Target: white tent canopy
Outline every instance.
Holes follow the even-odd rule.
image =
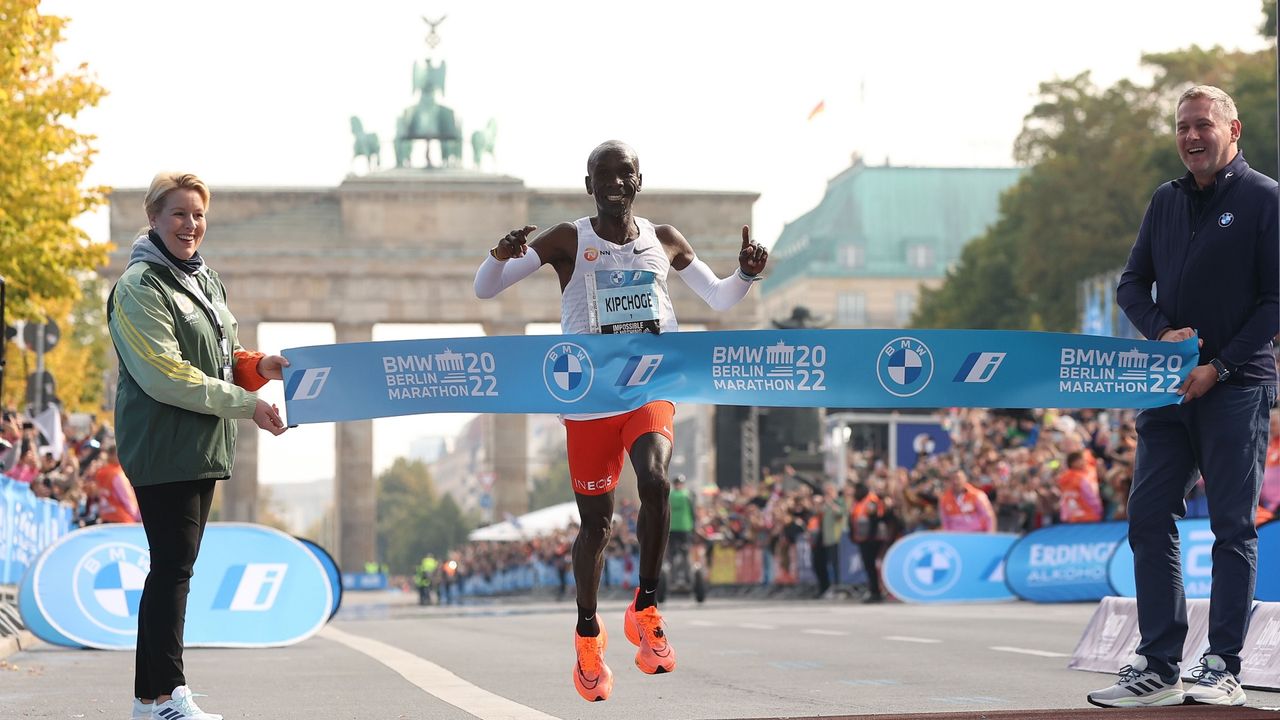
[[[533,511],[517,518],[510,519],[474,530],[468,535],[471,541],[495,541],[500,542],[517,541],[541,536],[566,528],[571,524],[580,524],[580,518],[576,503],[571,501]]]

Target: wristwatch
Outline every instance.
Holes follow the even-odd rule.
[[[1217,371],[1217,382],[1221,383],[1227,380],[1230,376],[1231,372],[1220,359],[1216,358],[1210,360],[1210,365]]]

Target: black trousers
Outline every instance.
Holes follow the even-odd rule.
[[[838,555],[839,545],[823,545],[820,540],[812,547],[812,557],[813,567],[818,584],[817,594],[823,594],[835,583],[839,582],[839,560]]]
[[[186,684],[182,655],[186,607],[193,569],[210,512],[215,488],[215,480],[200,480],[136,487],[135,491],[149,547],[151,564],[140,603],[135,672],[135,698],[150,699],[172,693],[173,688]]]
[[[1134,477],[1129,500],[1129,541],[1133,550],[1141,642],[1136,651],[1148,659],[1148,668],[1167,677],[1177,672],[1188,628],[1177,521],[1186,514],[1185,495],[1203,473],[1213,538],[1208,653],[1219,655],[1233,674],[1240,672],[1240,656],[1252,604],[1257,568],[1257,535],[1254,518],[1259,496],[1269,432],[1269,409],[1276,395],[1273,387],[1220,385],[1188,404],[1142,410],[1137,419],[1138,444]]]
[[[860,555],[868,581],[869,596],[878,598],[882,596],[881,580],[877,562],[880,553],[884,543],[879,540],[870,540],[857,543]]]

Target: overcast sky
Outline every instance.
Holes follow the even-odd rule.
[[[1079,0],[1071,3],[983,0],[729,2],[725,0],[653,0],[629,3],[375,0],[327,3],[274,0],[200,2],[47,0],[41,10],[72,20],[57,53],[66,67],[85,62],[110,95],[75,122],[98,138],[90,182],[123,187],[144,187],[159,169],[183,169],[201,174],[214,188],[233,186],[335,186],[352,170],[351,115],[382,137],[388,159],[395,116],[412,102],[412,65],[427,54],[425,17],[446,16],[434,56],[449,63],[444,103],[455,109],[467,134],[494,118],[498,124],[496,171],[523,179],[531,187],[580,187],[587,153],[604,139],[621,138],[637,148],[647,187],[758,191],[753,223],[759,240],[771,244],[784,225],[819,202],[827,180],[848,166],[853,151],[876,163],[927,166],[1010,166],[1013,141],[1042,81],[1090,70],[1101,87],[1123,77],[1147,80],[1139,55],[1199,45],[1259,50],[1260,0]],[[384,467],[424,428],[456,427],[456,420],[440,418],[378,429],[376,466]],[[332,457],[275,466],[264,456],[263,477],[320,478],[332,474]],[[321,330],[295,328],[260,335],[264,350],[325,341]],[[215,202],[205,251],[216,259],[217,219]],[[100,217],[87,223],[91,234],[105,239],[106,223]],[[826,111],[807,119],[819,101]]]

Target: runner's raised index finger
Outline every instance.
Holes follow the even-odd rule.
[[[537,229],[537,226],[531,225],[526,225],[520,230],[516,232],[517,236],[522,239],[526,237],[530,234]]]
[[[742,249],[748,249],[751,245],[749,225],[742,225]]]

